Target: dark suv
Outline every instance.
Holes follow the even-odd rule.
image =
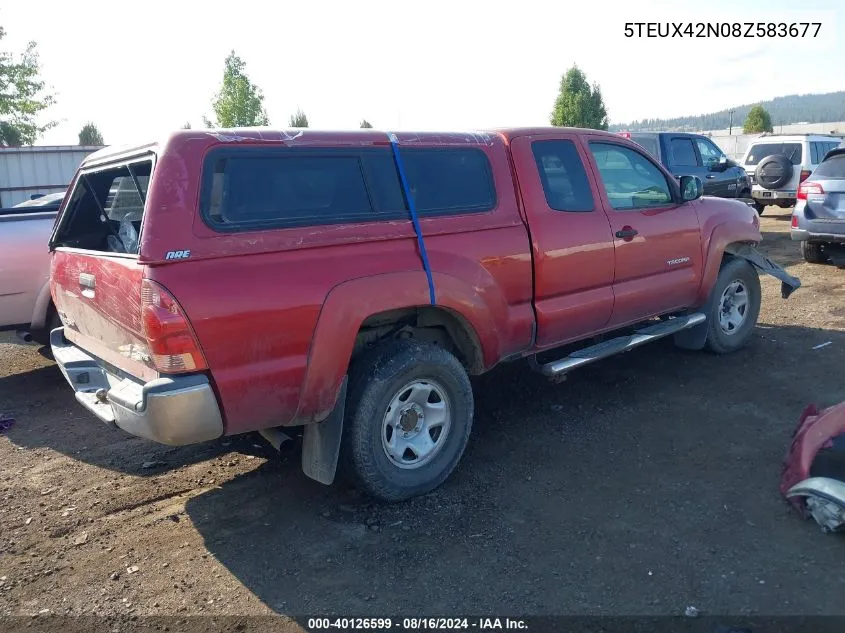
[[[744,169],[731,159],[715,144],[708,138],[702,135],[672,132],[622,132],[620,135],[638,143],[663,164],[677,179],[685,175],[697,176],[703,183],[705,195],[729,198],[751,198],[751,184]]]

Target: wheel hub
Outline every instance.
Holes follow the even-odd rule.
[[[409,437],[413,433],[419,432],[422,427],[425,415],[421,407],[415,403],[403,408],[399,416],[399,426],[405,437]]]
[[[748,310],[749,300],[747,289],[744,283],[740,280],[735,280],[726,287],[721,296],[719,308],[719,325],[723,332],[727,334],[734,334],[744,324]]]
[[[389,403],[382,422],[381,434],[382,446],[387,457],[395,466],[405,469],[418,468],[430,462],[444,446],[449,435],[452,421],[452,413],[446,390],[437,382],[427,379],[418,379],[407,384],[397,391]]]

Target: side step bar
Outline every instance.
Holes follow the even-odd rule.
[[[707,319],[704,313],[693,313],[688,315],[672,318],[635,331],[631,335],[617,337],[576,351],[564,358],[541,365],[536,362],[536,357],[531,358],[533,369],[551,378],[562,378],[566,373],[581,366],[627,351],[644,344],[676,333],[703,323]]]

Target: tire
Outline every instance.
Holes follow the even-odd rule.
[[[793,177],[794,170],[791,160],[783,154],[774,154],[761,160],[755,171],[755,181],[765,189],[774,190],[785,186]]]
[[[820,243],[814,242],[802,241],[800,244],[801,253],[804,259],[807,263],[818,264],[823,264],[827,262],[828,258],[824,250],[824,245]]]
[[[762,216],[764,212],[767,205],[765,205],[761,203],[755,201],[754,206],[758,214],[758,215]]]
[[[709,351],[720,354],[730,353],[742,348],[749,342],[758,319],[761,302],[761,291],[758,273],[754,267],[742,258],[729,258],[723,264],[711,293],[712,299],[707,316],[708,329],[706,347]],[[732,304],[736,310],[728,313],[722,318],[723,311]],[[744,309],[738,306],[744,297]]]
[[[356,359],[351,366],[340,458],[340,470],[347,480],[373,497],[386,502],[397,502],[429,492],[442,484],[454,470],[463,454],[470,434],[474,410],[472,388],[466,372],[455,356],[435,345],[412,340],[386,342]],[[449,420],[426,430],[426,413],[429,420]],[[407,440],[402,430],[406,424],[418,426],[409,431]],[[423,441],[426,435],[435,448]]]
[[[31,332],[33,341],[44,346],[49,345],[50,332],[55,328],[63,326],[58,314],[52,304],[48,307],[47,326],[43,329]]]

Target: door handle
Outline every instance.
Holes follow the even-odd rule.
[[[634,236],[638,235],[638,231],[629,226],[625,226],[614,234],[618,238],[628,240],[632,239]]]
[[[716,177],[713,175],[708,175],[707,174],[706,179],[713,179]]]

